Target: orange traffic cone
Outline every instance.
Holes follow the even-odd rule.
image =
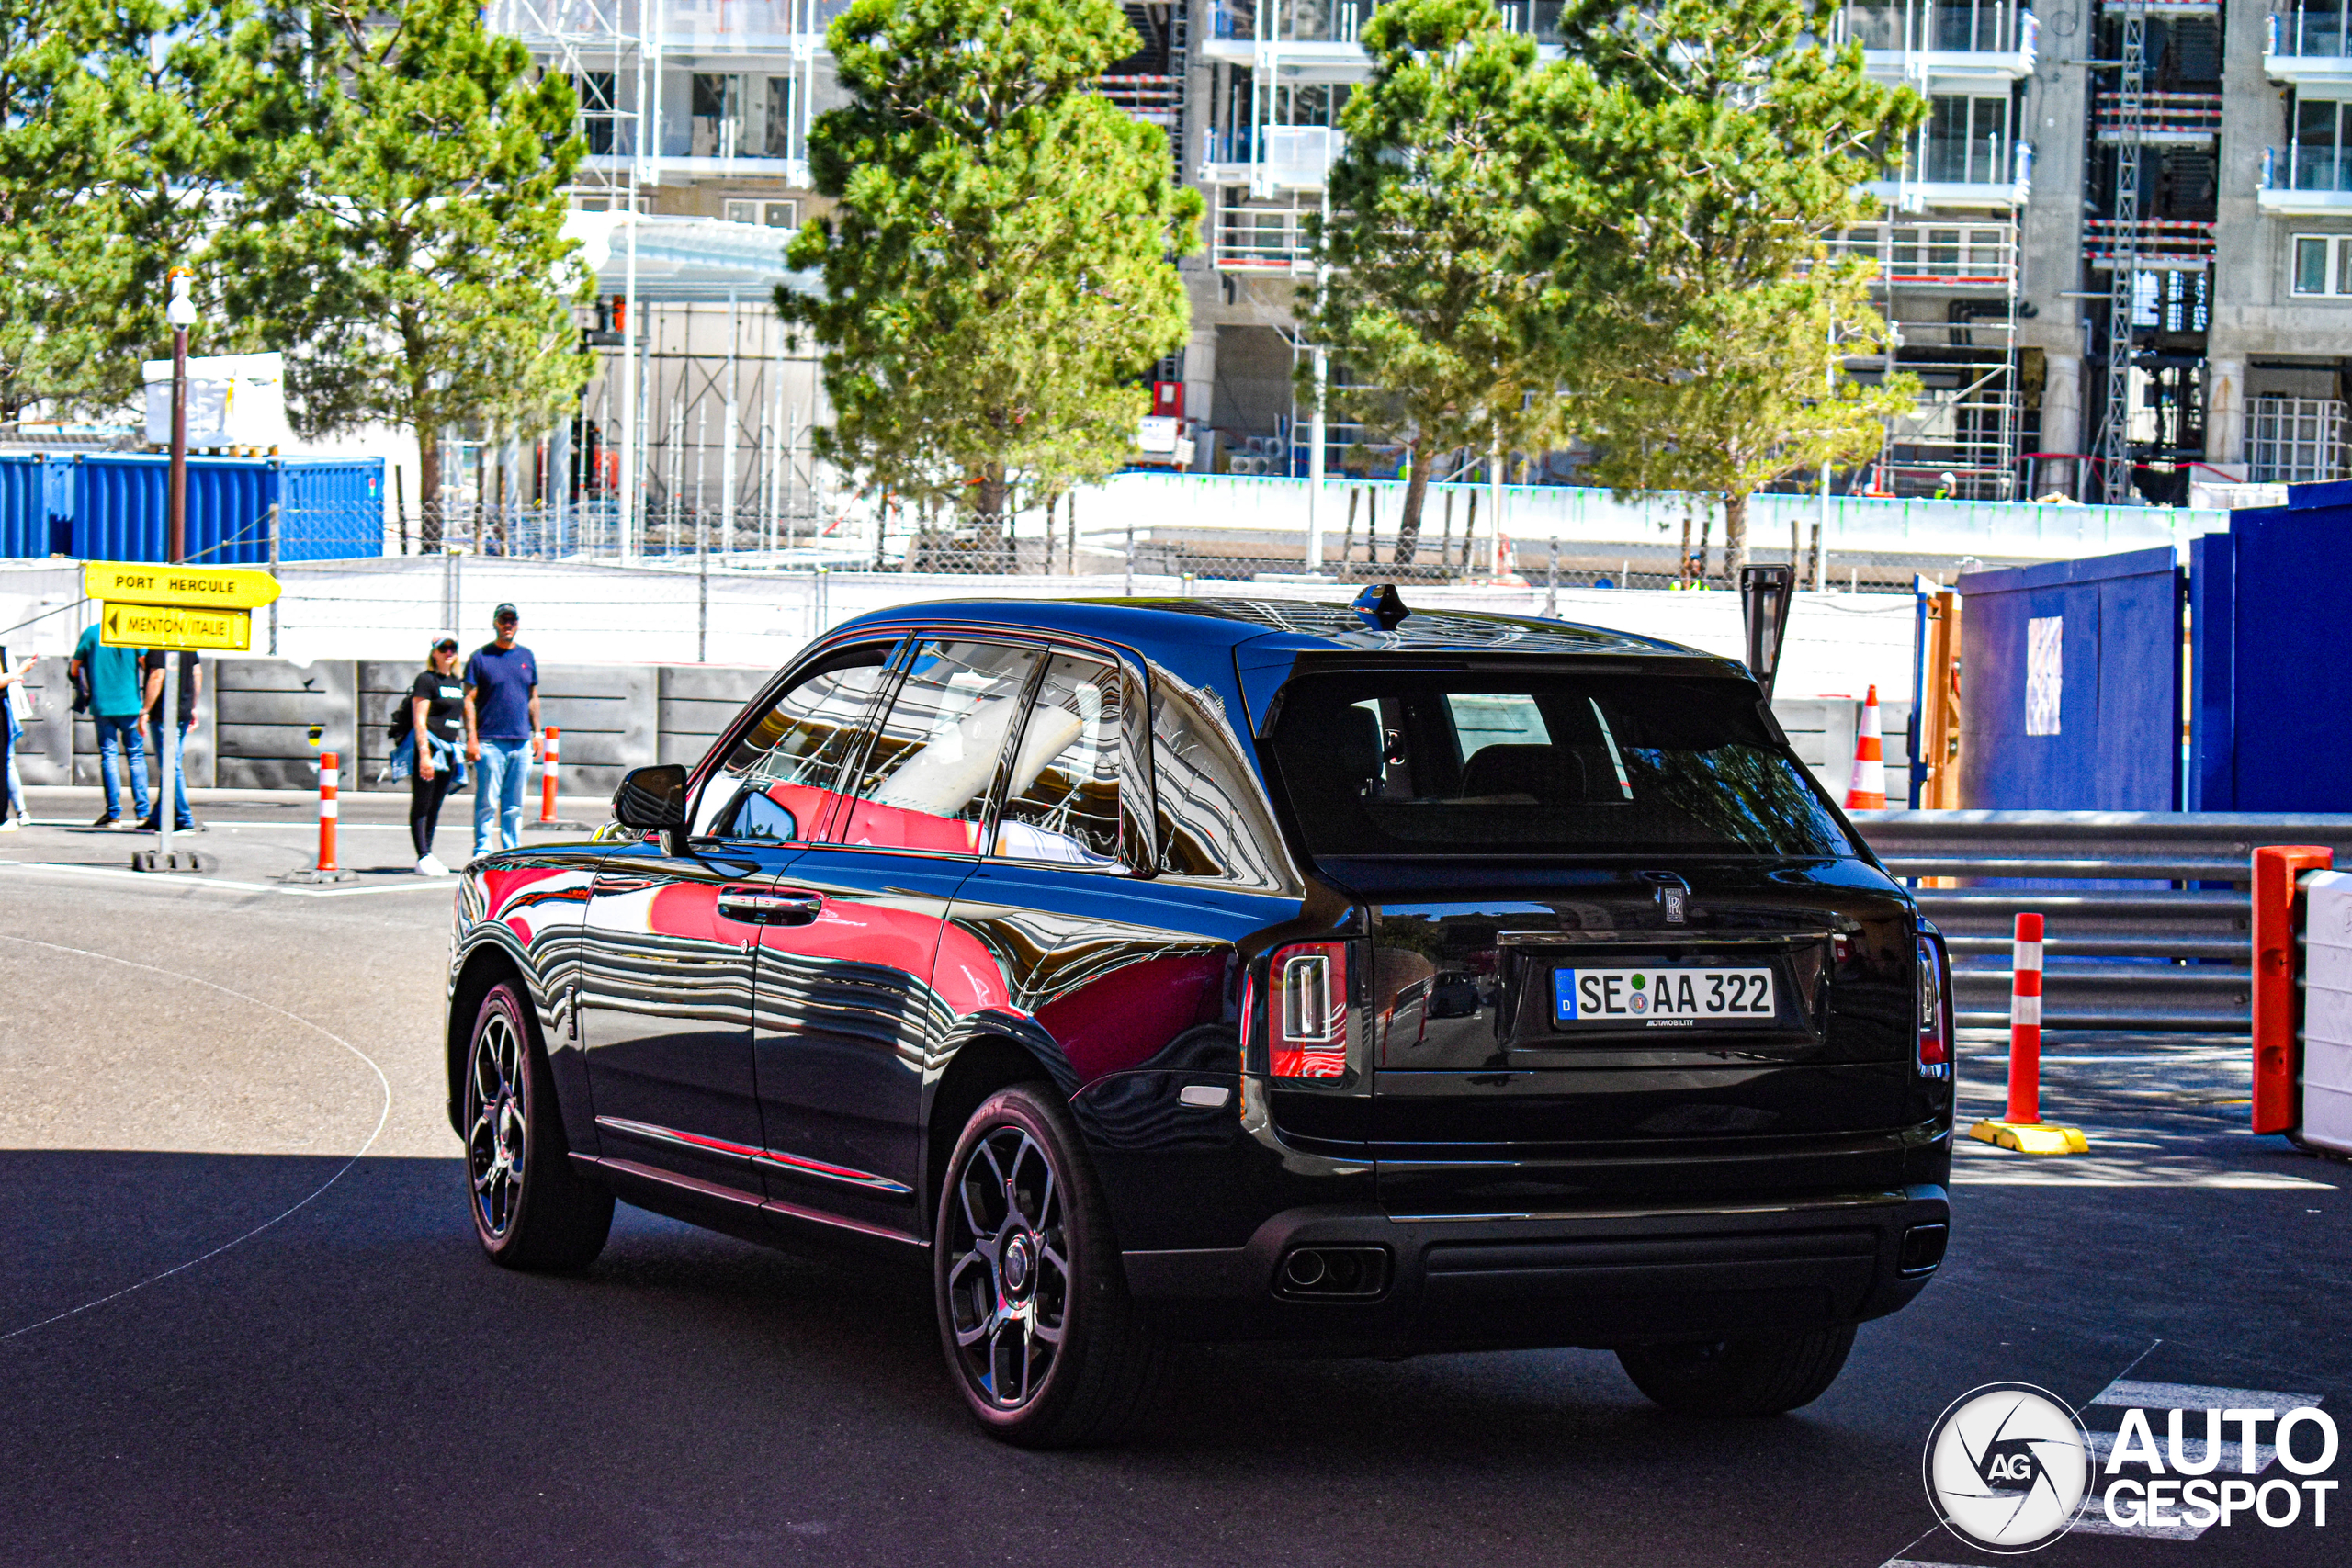
[[[1884,809],[1886,802],[1882,727],[1875,684],[1869,686],[1858,731],[1854,761],[1844,806],[1849,809]]]

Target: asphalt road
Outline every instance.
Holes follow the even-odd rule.
[[[130,876],[126,837],[44,826],[0,840],[0,1563],[375,1563],[1739,1564],[1995,1563],[1936,1528],[1920,1485],[1921,1444],[1939,1410],[1975,1384],[2016,1379],[2085,1403],[2116,1379],[2308,1393],[2352,1410],[2352,1275],[2344,1247],[2352,1170],[2244,1134],[2244,1048],[2155,1038],[2052,1039],[2044,1105],[2089,1129],[2090,1156],[2040,1163],[1967,1145],[1950,1262],[1914,1308],[1864,1328],[1844,1378],[1807,1411],[1763,1423],[1677,1420],[1646,1404],[1604,1353],[1566,1351],[1332,1364],[1200,1354],[1175,1406],[1144,1440],[1113,1451],[1038,1455],[1001,1449],[969,1427],[945,1381],[919,1277],[797,1260],[624,1208],[605,1257],[583,1279],[517,1277],[477,1256],[434,1065],[449,886],[407,876],[397,800],[345,795],[345,863],[389,869],[334,888],[288,889],[274,878],[309,863],[312,807],[300,796],[198,798],[221,869],[209,879]],[[2327,1529],[2237,1524],[2188,1540],[2075,1533],[2037,1557],[2047,1564],[2341,1563],[2352,1505],[2340,1495]],[[1962,1053],[1968,1110],[1997,1104],[2001,1046],[1987,1041]],[[95,792],[38,792],[35,809],[54,822],[87,821]],[[444,844],[463,850],[459,801]]]

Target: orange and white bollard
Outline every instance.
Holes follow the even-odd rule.
[[[2014,917],[2009,1065],[2006,1114],[2002,1119],[1979,1122],[1969,1130],[1971,1137],[2020,1153],[2055,1155],[2086,1152],[2087,1141],[2079,1129],[2044,1123],[2040,1116],[2039,1089],[2043,983],[2044,917],[2026,912]]]
[[[320,766],[319,844],[316,870],[322,872],[336,872],[336,826],[338,815],[337,795],[339,779],[338,756],[334,751],[322,752]]]
[[[550,726],[545,728],[542,778],[542,814],[538,824],[551,827],[558,824],[557,809],[560,728]]]
[[[1884,809],[1886,802],[1882,723],[1875,684],[1870,685],[1858,726],[1855,755],[1844,805],[1847,809]]]

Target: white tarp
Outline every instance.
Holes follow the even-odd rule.
[[[287,415],[283,356],[279,353],[193,356],[187,360],[187,443],[192,449],[240,446],[288,449],[295,444]],[[163,359],[143,361],[146,438],[152,445],[167,445],[172,437],[171,404],[173,361]]]

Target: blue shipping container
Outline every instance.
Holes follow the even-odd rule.
[[[0,556],[14,558],[47,557],[50,553],[45,464],[38,454],[0,454]]]
[[[268,560],[271,508],[278,507],[278,559],[291,561],[378,557],[383,553],[383,459],[189,458],[185,546],[187,560],[226,565],[266,565]],[[148,455],[85,454],[74,459],[73,554],[86,560],[163,561],[167,556],[168,457]]]

